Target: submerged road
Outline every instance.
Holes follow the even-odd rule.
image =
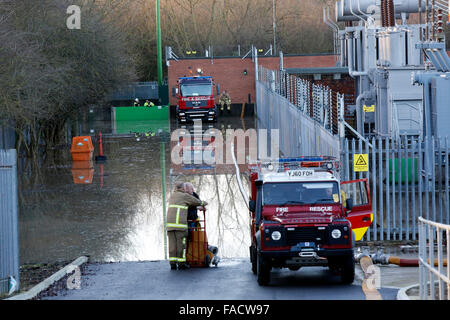
[[[101,263],[90,264],[86,267],[81,278],[81,289],[63,290],[55,296],[43,298],[54,300],[150,300],[365,300],[366,298],[358,281],[350,285],[344,285],[340,283],[340,278],[330,273],[327,268],[317,267],[304,268],[295,272],[284,269],[276,269],[272,271],[272,279],[269,286],[262,287],[257,284],[256,277],[251,271],[251,265],[248,259],[225,259],[219,263],[218,267],[192,269],[171,271],[167,261],[143,262]],[[381,288],[379,292],[384,300],[396,300],[397,289]]]

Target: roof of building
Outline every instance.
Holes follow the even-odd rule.
[[[302,74],[306,75],[321,74],[337,74],[335,73],[344,74],[348,74],[349,71],[347,67],[323,67],[321,68],[286,68],[285,71],[290,74]]]

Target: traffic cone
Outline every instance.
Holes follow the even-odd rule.
[[[104,154],[103,156],[102,140],[102,136],[100,131],[99,134],[99,155],[95,157],[95,161],[98,162],[104,162],[108,159],[107,158]]]

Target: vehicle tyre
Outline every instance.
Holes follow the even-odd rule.
[[[256,248],[253,246],[251,246],[250,249],[250,258],[252,266],[252,270],[253,274],[257,275],[257,265],[256,256],[257,256],[256,252]]]
[[[271,270],[269,262],[267,261],[258,253],[257,256],[257,280],[259,285],[262,286],[267,286],[270,281],[270,270]]]
[[[340,268],[339,261],[336,260],[338,259],[334,259],[330,257],[328,259],[328,267],[331,273],[334,274],[339,274]]]
[[[298,266],[292,266],[287,268],[289,268],[289,270],[293,271],[297,271],[302,267]]]
[[[350,284],[354,281],[355,273],[355,264],[354,257],[352,256],[347,256],[342,259],[341,279],[344,284]]]

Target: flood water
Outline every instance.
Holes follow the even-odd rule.
[[[163,183],[166,185],[166,202],[176,182],[190,181],[202,200],[207,201],[206,226],[209,243],[219,247],[219,257],[248,257],[250,241],[249,214],[243,199],[239,193],[233,166],[218,167],[213,165],[200,170],[171,164],[171,153],[170,132],[178,128],[176,121],[151,123],[139,122],[113,123],[109,120],[90,120],[78,124],[78,135],[97,135],[100,130],[103,135],[103,150],[108,160],[103,164],[93,163],[91,168],[77,169],[73,164],[69,147],[52,151],[34,167],[28,159],[19,159],[19,195],[20,263],[39,263],[71,260],[83,255],[88,255],[92,261],[130,261],[166,259],[166,234],[164,230],[164,219],[163,204],[164,198]],[[245,129],[254,128],[254,118],[229,117],[221,117],[218,122],[211,125],[219,129]],[[248,191],[248,185],[244,179],[245,187]],[[96,150],[99,145],[94,141]]]

